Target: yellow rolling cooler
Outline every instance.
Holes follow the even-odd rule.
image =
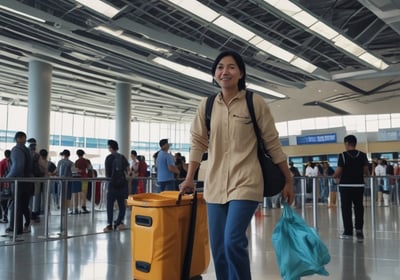
[[[207,269],[210,259],[210,253],[208,237],[207,210],[202,194],[180,196],[178,191],[167,191],[159,194],[149,193],[130,195],[127,201],[127,206],[132,206],[131,223],[132,265],[133,278],[139,280],[178,280],[201,279],[201,274]]]

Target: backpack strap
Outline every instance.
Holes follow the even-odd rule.
[[[216,99],[217,94],[213,94],[207,98],[206,104],[206,108],[205,117],[206,125],[208,133],[208,138],[210,134],[210,128],[211,116],[212,110],[214,103],[215,97]]]
[[[246,93],[246,100],[248,109],[253,125],[254,129],[257,139],[258,143],[263,150],[265,151],[264,142],[262,139],[260,130],[258,125],[257,122],[255,114],[253,99],[253,92],[247,90]]]

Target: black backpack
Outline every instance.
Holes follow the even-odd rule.
[[[45,172],[43,172],[42,168],[41,168],[39,163],[40,155],[38,153],[34,153],[32,156],[32,172],[34,177],[41,177],[45,176]]]
[[[124,158],[121,154],[117,153],[115,153],[114,158],[112,164],[112,170],[111,175],[110,186],[116,188],[121,188],[125,186],[126,186],[127,182],[126,177],[126,170],[124,162]]]

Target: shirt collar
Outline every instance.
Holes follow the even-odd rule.
[[[240,100],[241,99],[245,97],[246,91],[247,90],[242,90],[238,92],[236,96],[232,98],[231,102],[235,100],[236,99]],[[223,102],[223,98],[222,91],[220,91],[217,96],[217,101],[221,103]]]

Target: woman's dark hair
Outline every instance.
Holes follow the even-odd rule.
[[[216,70],[217,67],[219,63],[224,57],[229,56],[233,57],[233,58],[238,66],[242,74],[242,78],[238,80],[238,88],[239,90],[243,90],[246,88],[246,84],[245,79],[246,81],[246,73],[245,64],[241,55],[234,51],[223,51],[218,55],[213,64],[212,69],[212,73],[213,77],[214,77]]]

